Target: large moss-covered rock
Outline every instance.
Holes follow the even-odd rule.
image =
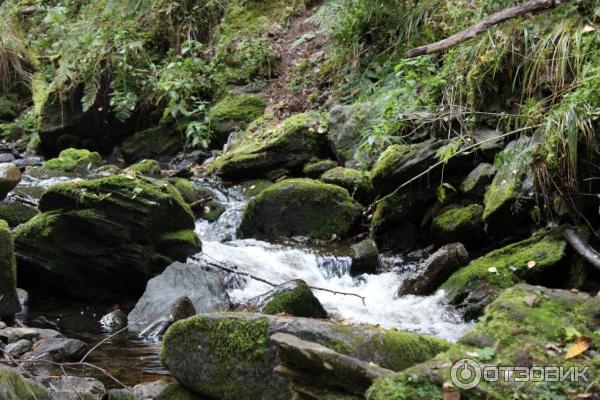
[[[487,254],[473,261],[453,274],[441,287],[445,290],[449,299],[464,311],[467,318],[472,318],[478,316],[486,305],[490,303],[503,290],[523,281],[531,283],[538,283],[544,276],[554,274],[548,270],[556,266],[560,267],[560,262],[565,258],[566,243],[561,237],[559,230],[547,232],[541,232],[523,241],[512,244]]]
[[[370,177],[366,173],[350,168],[337,167],[327,171],[320,177],[323,182],[340,186],[348,190],[352,197],[364,204],[368,203],[373,199],[374,191]]]
[[[85,149],[79,149],[69,148],[60,152],[59,156],[43,163],[43,168],[47,170],[66,172],[80,171],[84,171],[91,168],[98,167],[102,161],[100,154],[96,152],[91,152]]]
[[[287,381],[272,371],[277,362],[274,344],[269,341],[270,336],[279,332],[291,334],[303,339],[312,341],[367,362],[372,362],[385,368],[398,371],[425,360],[448,348],[448,344],[443,340],[411,333],[384,330],[363,326],[345,326],[320,320],[244,313],[219,313],[215,314],[202,314],[174,324],[167,332],[164,338],[161,359],[170,372],[183,386],[200,394],[225,400],[267,399],[278,400],[289,400],[290,394]]]
[[[309,178],[316,179],[320,178],[324,173],[332,169],[337,167],[337,163],[332,160],[321,160],[317,161],[312,161],[308,163],[304,166],[302,171],[305,176]]]
[[[237,181],[248,178],[264,175],[269,171],[277,169],[298,170],[308,161],[320,153],[324,144],[325,137],[320,126],[319,113],[307,113],[294,115],[275,127],[254,133],[211,163],[210,169],[227,179]]]
[[[243,130],[252,122],[263,115],[267,102],[265,98],[257,95],[239,94],[241,95],[230,96],[226,97],[218,102],[209,110],[207,115],[211,129],[215,135],[212,139],[219,145],[224,144],[227,140],[228,135],[232,132],[238,130]]]
[[[371,103],[359,103],[350,105],[339,105],[332,108],[328,117],[328,125],[329,129],[328,136],[334,151],[338,159],[350,167],[355,167],[364,166],[369,167],[371,163],[377,159],[377,156],[371,152],[358,151],[364,141],[364,133],[368,126],[370,121],[377,117],[378,111],[386,107],[377,108],[377,106]]]
[[[162,171],[160,165],[157,161],[148,159],[144,159],[134,164],[127,168],[127,171],[134,174],[139,174],[152,177],[161,177]]]
[[[600,336],[597,328],[600,311],[600,300],[585,294],[521,284],[505,291],[486,309],[485,316],[455,345],[448,352],[441,353],[431,360],[408,369],[395,376],[378,380],[369,390],[366,396],[368,400],[428,400],[457,399],[471,400],[492,399],[569,399],[574,395],[581,398],[593,398],[594,389],[600,372],[598,355],[594,351],[585,352],[572,359],[567,359],[564,354],[580,338],[593,349],[600,345]],[[469,359],[479,364],[480,371],[483,366],[517,366],[522,367],[545,366],[589,368],[588,374],[590,381],[573,382],[569,379],[551,382],[540,379],[524,382],[515,382],[515,373],[507,383],[503,378],[491,383],[484,379],[473,389],[461,389],[450,384],[451,370],[454,364],[464,359]],[[539,371],[533,376],[540,377]]]
[[[122,297],[137,298],[143,291],[147,280],[158,274],[174,260],[184,260],[188,256],[200,251],[200,242],[194,232],[194,218],[190,210],[174,187],[163,181],[119,175],[87,182],[73,182],[52,186],[43,195],[39,204],[41,213],[16,230],[16,244],[18,254],[24,262],[26,282],[31,285],[48,283],[43,280],[43,276],[50,276],[49,282],[58,285],[64,292],[87,299],[102,300]]]
[[[496,173],[494,166],[488,163],[481,163],[472,171],[468,175],[461,183],[459,189],[461,193],[473,198],[478,198],[484,194],[489,184],[490,184]]]
[[[432,220],[431,231],[432,238],[436,244],[440,245],[457,242],[463,243],[467,246],[481,244],[483,237],[483,220],[482,222],[483,207],[477,204],[469,204],[471,205],[454,207],[444,210]]]
[[[18,370],[4,366],[0,366],[0,399],[5,400],[52,400],[52,396],[50,394],[42,385],[31,379],[23,377]]]
[[[6,221],[11,228],[15,227],[19,225],[28,221],[40,213],[36,208],[21,203],[15,202],[2,202],[0,205],[0,219]]]
[[[299,317],[326,318],[327,314],[320,302],[314,295],[307,283],[301,280],[293,280],[277,286],[268,292],[249,301],[243,308],[257,312],[274,315],[279,314],[286,314]]]
[[[289,237],[297,235],[306,236],[317,239],[329,239],[334,234],[343,237],[348,235],[351,231],[361,214],[361,206],[354,202],[346,190],[339,187],[308,179],[290,179],[276,183],[263,191],[249,202],[245,210],[239,230],[239,234],[243,237]]]
[[[21,309],[16,290],[16,265],[13,238],[8,225],[4,220],[0,220],[0,318],[5,317],[9,317],[20,311]]]
[[[144,159],[154,159],[166,156],[171,156],[175,154],[183,148],[185,144],[185,125],[172,124],[160,125],[143,130],[136,133],[123,141],[121,148],[128,162],[133,162]]]

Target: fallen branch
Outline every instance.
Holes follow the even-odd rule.
[[[214,268],[230,273],[244,276],[266,284],[273,287],[279,286],[279,284],[276,284],[265,279],[251,274],[249,273],[237,270],[235,267],[230,267],[223,265],[223,263],[211,257],[204,255],[204,256],[212,259],[214,261],[209,261],[205,259],[194,258],[194,259],[207,265]],[[318,287],[309,286],[310,289],[319,291],[323,291],[331,293],[335,295],[353,296],[358,298],[362,300],[363,305],[366,305],[365,301],[365,297],[354,293],[344,292]]]
[[[573,229],[568,228],[564,231],[563,235],[567,242],[572,246],[574,250],[597,270],[600,271],[600,254],[593,248],[589,244],[580,234]]]
[[[202,207],[208,203],[213,200],[213,197],[205,197],[207,198],[203,198],[190,204],[190,208],[193,210]]]
[[[109,340],[120,334],[125,331],[129,328],[129,326],[125,326],[125,327],[119,330],[108,336],[103,339],[89,350],[82,358],[79,363],[81,363],[85,362],[89,355],[103,344]]]
[[[466,29],[447,38],[434,43],[412,49],[407,52],[407,57],[415,57],[427,54],[437,53],[455,46],[479,35],[491,27],[498,24],[527,14],[540,12],[554,8],[566,1],[564,0],[530,0],[522,4],[505,9],[490,15],[474,25]]]

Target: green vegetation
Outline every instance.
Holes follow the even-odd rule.
[[[2,279],[0,281],[0,317],[9,316],[13,315],[20,309],[16,293],[17,273],[13,238],[9,227],[5,220],[0,220],[0,275]]]
[[[0,386],[2,389],[3,399],[8,400],[50,400],[53,398],[50,394],[43,386],[31,379],[24,378],[19,372],[18,370],[4,366],[0,366]]]
[[[145,159],[134,164],[128,167],[127,171],[134,174],[139,174],[151,177],[162,177],[162,171],[160,165],[157,161]]]
[[[101,164],[102,159],[99,153],[90,151],[85,149],[75,149],[71,148],[62,151],[57,158],[50,159],[43,164],[43,168],[50,170],[56,170],[64,172],[72,172],[78,170],[85,170],[97,167]]]
[[[315,297],[310,288],[305,282],[302,281],[297,283],[293,290],[289,291],[287,290],[274,293],[263,308],[262,311],[266,314],[276,314],[283,313],[300,317],[314,317],[316,308],[320,308],[320,303]]]

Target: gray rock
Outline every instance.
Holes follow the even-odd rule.
[[[121,329],[127,325],[127,314],[120,309],[116,309],[105,315],[101,318],[100,323],[103,328],[110,330],[117,330]]]
[[[56,338],[48,338],[42,340],[36,344],[35,348],[30,352],[25,354],[25,358],[32,359],[43,359],[61,362],[66,361],[79,361],[85,354],[89,346],[84,342],[76,339]]]
[[[167,316],[159,318],[145,328],[139,335],[146,338],[160,338],[164,333],[174,322],[196,315],[196,310],[190,299],[184,296],[179,298],[174,302],[169,311]]]
[[[7,343],[13,343],[18,341],[24,339],[30,340],[35,342],[43,339],[52,338],[62,338],[63,336],[60,332],[50,329],[46,329],[23,327],[8,327],[0,330],[0,340]]]
[[[0,156],[0,163],[7,163],[11,162],[15,160],[15,156],[11,153],[1,153]]]
[[[0,399],[5,400],[51,400],[52,398],[48,391],[40,384],[34,380],[23,377],[19,371],[15,369],[0,365]]]
[[[169,318],[173,306],[183,297],[188,297],[197,312],[209,312],[230,310],[230,302],[219,274],[204,270],[199,265],[193,264],[187,265],[179,262],[175,262],[166,268],[162,274],[150,280],[144,293],[134,308],[128,316],[128,324],[133,331],[142,331],[158,320]]]
[[[314,295],[309,286],[303,280],[293,280],[275,287],[268,292],[249,301],[245,307],[246,310],[271,314],[279,314],[283,313],[299,317],[322,318],[326,318],[327,314],[320,302]]]
[[[459,190],[467,196],[478,197],[483,195],[487,187],[492,181],[496,172],[494,166],[488,163],[481,163],[472,171],[467,176],[460,185]]]
[[[416,276],[403,281],[398,291],[398,296],[409,295],[407,294],[418,295],[427,295],[432,293],[454,272],[460,267],[465,265],[469,259],[469,255],[464,246],[460,243],[454,243],[442,247],[424,261]]]
[[[104,385],[96,379],[92,378],[86,378],[71,376],[40,376],[35,379],[48,389],[54,400],[98,400],[102,399],[106,392]]]
[[[18,358],[25,353],[31,349],[32,345],[31,341],[25,339],[21,339],[16,342],[8,344],[3,351],[11,356],[15,358]]]
[[[168,385],[168,383],[164,381],[157,381],[153,382],[143,383],[136,385],[133,389],[134,400],[154,400],[158,399],[160,395]]]
[[[0,166],[0,200],[4,200],[7,194],[13,190],[18,184],[21,180],[21,172],[16,166],[11,163],[2,163]]]
[[[360,103],[362,104],[344,105],[335,106],[331,109],[328,120],[329,136],[334,151],[337,157],[350,167],[355,167],[364,164],[369,164],[377,156],[370,155],[357,151],[363,141],[362,135],[366,126],[374,114],[373,105],[369,103]]]
[[[357,276],[366,273],[372,274],[377,272],[380,267],[379,251],[378,250],[377,245],[373,239],[367,239],[351,246],[352,255],[351,274],[353,276]]]

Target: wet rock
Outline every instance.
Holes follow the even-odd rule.
[[[116,309],[105,315],[101,318],[100,323],[103,328],[113,331],[115,331],[127,326],[127,314],[120,309]]]
[[[595,354],[589,350],[573,359],[566,358],[566,351],[578,340],[576,336],[566,340],[565,329],[590,340],[582,339],[592,349],[598,347],[597,318],[600,313],[600,299],[581,293],[520,284],[503,292],[497,299],[486,308],[485,318],[481,318],[465,336],[448,350],[425,362],[410,368],[394,376],[378,379],[365,395],[368,400],[420,400],[441,399],[453,366],[457,360],[470,359],[487,367],[516,366],[554,366],[565,371],[575,364],[581,372],[587,367],[590,380],[574,382],[571,378],[549,383],[542,380],[531,381],[526,384],[512,380],[483,381],[472,390],[455,390],[454,394],[460,393],[460,399],[506,399],[514,397],[516,392],[520,398],[551,399],[568,398],[570,393],[588,394],[594,392],[589,386],[600,373]],[[530,370],[531,376],[538,376],[535,370]]]
[[[321,180],[326,183],[338,185],[348,190],[351,196],[363,204],[367,204],[371,202],[374,196],[374,189],[369,175],[361,171],[353,169],[340,167],[336,167],[327,171],[321,176]]]
[[[51,360],[59,362],[72,361],[79,361],[85,354],[88,349],[87,343],[76,339],[70,339],[57,337],[41,339],[40,341],[35,343],[32,351],[24,355],[24,357],[30,359],[42,359]]]
[[[240,94],[242,95],[228,96],[217,102],[214,106],[210,108],[207,114],[211,129],[214,134],[213,143],[213,147],[222,147],[227,141],[229,134],[235,131],[243,131],[252,122],[263,115],[267,102],[265,98],[260,96]]]
[[[273,182],[268,180],[258,179],[260,180],[251,180],[240,183],[241,192],[248,197],[254,197],[256,196],[269,187],[273,185]]]
[[[453,274],[441,287],[445,290],[449,300],[463,311],[468,319],[476,318],[480,314],[484,307],[497,297],[501,291],[523,281],[530,283],[537,283],[542,278],[558,273],[552,267],[560,268],[560,264],[565,256],[566,245],[559,230],[546,232],[542,231],[528,239],[512,244],[491,252],[473,261]]]
[[[0,220],[0,318],[11,317],[21,310],[16,288],[16,265],[14,249],[14,244],[12,235],[8,225],[5,221]]]
[[[60,152],[59,156],[44,162],[43,167],[44,169],[52,171],[69,172],[84,172],[99,166],[102,162],[102,159],[99,153],[90,151],[85,149],[78,149],[70,148]]]
[[[28,322],[29,327],[45,329],[50,329],[58,331],[59,327],[56,323],[49,320],[44,316],[40,316]]]
[[[469,258],[469,254],[463,245],[459,243],[455,243],[444,246],[426,259],[420,267],[417,276],[407,279],[403,281],[398,291],[398,296],[409,295],[428,295],[432,293],[458,268],[465,265]]]
[[[13,190],[17,186],[21,180],[21,172],[14,164],[10,163],[4,163],[0,165],[0,200],[4,200],[7,194]]]
[[[14,358],[18,358],[22,355],[27,352],[31,349],[32,345],[31,341],[25,339],[21,339],[13,343],[7,344],[5,348],[4,347],[4,352]]]
[[[337,163],[332,160],[321,160],[319,161],[311,162],[305,165],[303,169],[303,173],[306,177],[314,179],[318,179],[326,172],[332,169],[337,167]]]
[[[19,168],[21,168],[39,166],[43,165],[43,158],[39,157],[25,157],[27,158],[17,159],[12,162],[12,163]]]
[[[0,365],[0,399],[5,400],[52,400],[52,398],[48,391],[40,384],[33,380],[23,377],[17,369],[15,369]]]
[[[339,187],[308,179],[288,179],[275,184],[263,191],[249,202],[244,212],[241,224],[238,232],[241,237],[268,237],[272,238],[281,237],[305,236],[317,239],[330,239],[334,234],[341,238],[347,236],[360,218],[362,208],[358,203],[354,202],[345,189]]]
[[[367,239],[351,246],[352,255],[351,274],[352,276],[356,276],[367,273],[369,274],[373,274],[378,272],[381,267],[377,245],[373,239]]]
[[[157,161],[148,159],[144,159],[130,166],[126,171],[130,173],[159,178],[162,176],[162,171],[160,165]]]
[[[479,198],[485,193],[486,189],[493,179],[496,173],[494,166],[488,163],[481,163],[464,179],[459,188],[460,192],[473,198]]]
[[[170,383],[163,381],[157,381],[153,382],[142,383],[134,386],[133,391],[133,396],[135,400],[158,400],[161,394]]]
[[[210,170],[217,173],[225,179],[239,181],[245,178],[252,178],[266,174],[270,171],[283,168],[293,171],[302,169],[303,165],[321,152],[325,142],[325,136],[320,133],[319,116],[315,112],[305,114],[298,114],[286,120],[276,127],[263,132],[259,132],[236,144],[224,154],[213,161],[209,166]]]
[[[278,357],[282,363],[275,368],[275,372],[284,376],[292,382],[292,389],[297,392],[308,394],[314,392],[315,398],[321,398],[318,393],[326,391],[330,397],[335,393],[343,393],[362,397],[364,393],[372,384],[375,379],[391,376],[395,372],[337,352],[329,348],[313,342],[303,340],[295,336],[283,333],[276,333],[269,339],[276,345]]]
[[[96,379],[71,376],[41,376],[35,378],[38,382],[48,389],[54,400],[101,400],[106,392],[104,385]]]
[[[6,221],[11,228],[15,227],[19,225],[28,221],[40,213],[36,208],[17,202],[2,202],[0,205],[0,218]]]
[[[445,341],[412,333],[389,331],[363,326],[346,326],[320,320],[246,313],[214,313],[199,315],[176,323],[167,331],[163,343],[162,361],[176,379],[188,389],[211,398],[244,400],[261,398],[274,400],[290,398],[288,381],[273,371],[277,363],[275,345],[269,339],[274,333],[287,333],[328,347],[339,353],[351,356],[368,363],[373,363],[392,370],[401,370],[429,358],[448,347]]]
[[[122,169],[126,167],[126,160],[122,150],[119,146],[115,146],[109,155],[106,160],[108,164],[111,164],[115,166],[120,169]]]
[[[268,292],[256,298],[252,299],[246,304],[244,308],[252,311],[275,315],[276,314],[286,314],[299,317],[326,318],[327,314],[323,307],[310,288],[303,280],[293,280],[280,285],[274,288]]]
[[[469,248],[476,247],[484,242],[484,226],[482,218],[483,211],[483,207],[477,204],[472,204],[465,206],[458,206],[446,208],[438,215],[433,219],[431,227],[431,239],[438,245],[456,242],[464,243]]]
[[[179,170],[187,170],[195,164],[200,164],[210,156],[207,152],[200,150],[195,150],[193,151],[180,153],[171,160],[169,164],[172,169]],[[188,178],[192,175],[188,176],[180,176]]]
[[[32,286],[41,281],[46,285],[54,285],[56,289],[80,298],[94,300],[111,300],[139,296],[143,291],[147,280],[160,273],[175,260],[183,260],[201,250],[201,244],[193,230],[195,226],[192,213],[175,188],[163,181],[119,175],[85,182],[70,182],[53,186],[43,194],[39,206],[42,213],[16,229],[16,243],[18,255],[23,260],[22,267],[25,284]],[[47,280],[39,278],[46,275]]]
[[[195,312],[209,312],[229,310],[230,304],[228,296],[218,273],[207,271],[196,264],[187,265],[179,262],[175,262],[166,268],[162,274],[148,281],[146,290],[128,317],[128,322],[131,329],[137,331],[144,331],[157,321],[168,320],[169,324],[188,315],[175,315],[173,307],[184,297],[190,300]]]
[[[149,338],[160,338],[172,324],[177,321],[193,316],[197,314],[195,307],[189,298],[182,296],[174,301],[165,317],[158,318],[143,328],[143,329],[139,334],[140,337]]]
[[[11,153],[1,153],[0,156],[0,163],[9,163],[14,161],[15,160],[15,156]]]
[[[0,330],[0,340],[6,343],[13,343],[23,339],[29,340],[33,342],[36,342],[43,339],[52,338],[63,338],[63,335],[59,332],[55,330],[51,329],[38,328],[20,327],[8,327]]]
[[[184,147],[185,143],[182,132],[185,132],[186,126],[182,121],[182,126],[172,123],[164,125],[160,125],[138,132],[124,140],[121,146],[122,151],[128,162],[133,162],[144,159],[158,159],[164,157],[170,157],[174,155]]]

